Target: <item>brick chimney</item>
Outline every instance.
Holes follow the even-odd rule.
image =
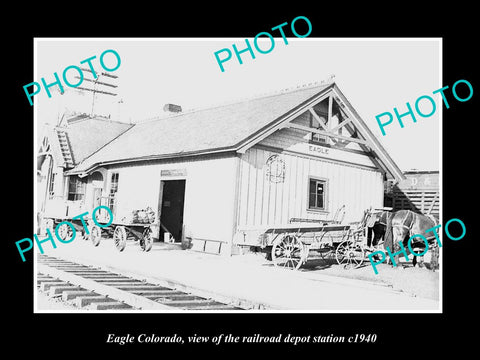
[[[164,105],[163,110],[166,112],[177,113],[182,112],[182,107],[180,105],[172,104],[169,103]]]

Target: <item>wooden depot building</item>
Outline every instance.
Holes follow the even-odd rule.
[[[332,218],[336,210],[345,205],[345,222],[359,221],[365,209],[383,207],[384,181],[388,179],[403,180],[403,174],[348,101],[335,83],[331,81],[206,109],[184,112],[176,105],[166,105],[168,116],[134,124],[125,124],[98,117],[80,116],[66,120],[57,126],[47,127],[38,154],[38,207],[40,216],[74,216],[103,204],[109,204],[116,221],[127,218],[133,210],[150,208],[155,211],[155,238],[162,242],[167,229],[177,243],[188,236],[195,249],[230,255],[235,252],[234,238],[240,229],[286,224],[293,218],[315,220]]]

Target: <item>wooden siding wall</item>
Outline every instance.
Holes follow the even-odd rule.
[[[277,131],[266,138],[259,142],[259,144],[269,146],[277,147],[282,149],[291,146],[300,142],[308,142],[311,138],[311,133],[304,133],[306,132],[301,130],[290,128],[285,128]],[[310,116],[307,111],[296,118],[293,123],[305,126],[310,127]],[[348,146],[349,149],[357,150],[361,150],[360,146],[355,143],[350,143]],[[343,134],[348,137],[348,134],[345,129]]]
[[[269,225],[286,224],[293,217],[312,219],[329,219],[333,217],[336,210],[344,204],[346,207],[345,222],[360,221],[364,210],[370,206],[377,207],[383,206],[383,182],[381,173],[378,171],[311,157],[285,153],[280,155],[285,162],[285,182],[273,183],[266,177],[266,161],[270,156],[279,153],[256,147],[252,147],[241,157],[240,173],[241,179],[238,218],[238,227],[253,227]],[[309,177],[313,177],[327,180],[326,212],[308,210],[308,185]]]
[[[109,178],[112,172],[119,172],[119,178],[117,200],[117,220],[135,209],[141,209],[149,206],[157,212],[159,199],[160,185],[160,180],[186,179],[184,210],[184,219],[185,233],[194,238],[230,242],[233,236],[235,203],[236,172],[238,158],[234,156],[220,157],[215,158],[172,161],[164,161],[157,163],[148,162],[144,164],[115,166],[109,169]],[[161,177],[161,170],[176,170],[184,169],[187,176]]]
[[[51,209],[50,203],[54,200],[57,204],[59,202],[57,200],[66,198],[65,185],[67,177],[63,174],[64,168],[54,163],[53,164],[52,172],[55,176],[53,191],[54,192],[53,199],[49,198],[48,190],[49,184],[48,172],[49,170],[49,165],[52,160],[52,157],[48,156],[41,166],[41,171],[39,176],[37,176],[37,212],[44,208],[44,215],[48,215],[47,210]]]
[[[277,131],[260,142],[258,143],[261,145],[269,146],[273,147],[282,148],[282,149],[295,144],[299,142],[307,142],[310,138],[310,134],[307,134],[303,131],[296,129],[281,129]]]
[[[36,184],[37,190],[37,212],[38,212],[45,206],[44,202],[48,202],[48,196],[49,195],[45,196],[47,189],[48,166],[51,158],[49,157],[48,156],[41,166],[41,170],[39,174],[37,174],[37,180]]]

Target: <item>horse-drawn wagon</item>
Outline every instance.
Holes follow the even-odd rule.
[[[376,241],[371,244],[367,239],[371,235],[368,231],[367,222],[371,217],[371,210],[366,210],[361,222],[344,224],[339,221],[315,221],[303,219],[291,219],[300,223],[292,223],[281,226],[273,226],[261,228],[244,228],[239,230],[235,240],[235,244],[242,247],[250,247],[252,250],[265,253],[267,259],[272,261],[276,266],[294,269],[298,269],[309,260],[318,259],[332,259],[347,269],[360,267],[367,258],[367,254],[375,251],[384,243]]]

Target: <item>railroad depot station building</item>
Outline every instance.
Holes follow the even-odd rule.
[[[344,223],[359,221],[367,207],[378,208],[384,206],[384,181],[391,179],[398,182],[405,179],[401,171],[350,104],[334,82],[302,87],[256,98],[200,110],[183,112],[180,106],[167,103],[163,117],[134,124],[121,123],[106,118],[81,115],[64,118],[60,124],[44,127],[38,151],[37,182],[37,201],[39,217],[70,218],[101,205],[108,205],[112,210],[115,222],[126,222],[133,210],[150,208],[155,212],[154,239],[164,242],[164,233],[168,231],[177,243],[188,236],[195,248],[208,252],[228,255],[236,253],[235,240],[242,229],[288,224],[292,218],[310,220],[331,219],[339,208],[345,205]]]

